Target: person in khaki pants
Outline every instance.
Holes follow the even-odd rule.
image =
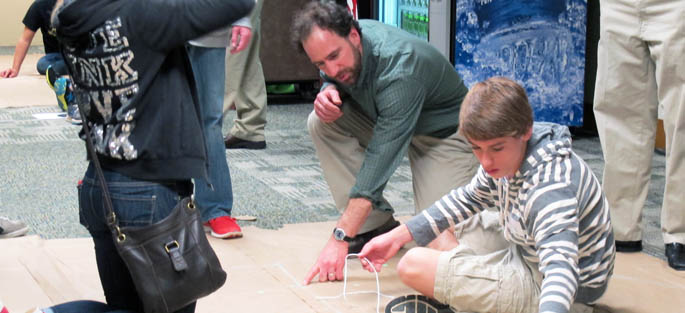
[[[408,157],[412,173],[415,206],[417,211],[436,200],[447,191],[468,182],[477,169],[477,162],[464,138],[457,134],[459,106],[467,90],[455,69],[441,53],[427,42],[394,27],[372,20],[355,21],[346,8],[330,2],[324,3],[312,1],[294,17],[291,35],[293,41],[321,71],[324,83],[314,103],[314,109],[308,119],[308,127],[326,181],[330,189],[337,208],[343,213],[315,264],[305,278],[305,285],[318,275],[320,281],[342,280],[345,255],[359,251],[365,242],[399,224],[393,217],[393,208],[383,195],[384,188],[404,157]]]
[[[603,184],[610,206],[616,239],[616,247],[618,252],[636,252],[642,249],[641,213],[647,197],[656,132],[658,106],[663,109],[666,150],[665,185],[661,213],[661,226],[666,255],[669,266],[677,270],[685,270],[685,202],[682,195],[685,186],[685,2],[662,0],[604,0],[600,2],[601,26],[598,53],[598,67],[594,101],[594,111],[605,161]]]
[[[247,48],[243,51],[233,55],[226,54],[226,92],[224,100],[224,112],[234,106],[237,113],[233,125],[224,140],[225,148],[230,149],[266,149],[266,143],[264,134],[266,123],[267,96],[264,76],[261,62],[259,58],[261,38],[260,28],[261,18],[261,11],[264,0],[258,0],[250,16],[250,22],[252,26],[252,37]]]

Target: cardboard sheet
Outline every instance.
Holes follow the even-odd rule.
[[[57,106],[55,94],[49,87],[44,76],[38,74],[35,65],[37,61],[43,55],[35,54],[28,54],[24,60],[23,64],[20,70],[20,75],[14,78],[8,79],[0,78],[0,107],[15,107],[36,106],[47,106],[52,105]],[[12,55],[4,55],[0,57],[0,63],[3,70],[12,63]]]
[[[376,312],[377,299],[375,275],[363,270],[356,258],[350,258],[348,268],[347,299],[342,298],[343,282],[313,283],[307,286],[301,285],[305,275],[314,262],[329,235],[334,222],[287,225],[280,230],[266,230],[253,227],[244,227],[244,238],[232,240],[209,239],[228,274],[228,283],[215,293],[198,301],[197,313],[248,312],[279,312],[305,313],[312,312],[369,313]],[[0,240],[0,278],[0,297],[12,313],[24,312],[30,308],[46,306],[72,300],[83,299],[103,300],[95,263],[92,243],[89,238],[75,239],[43,240],[36,236]],[[664,261],[641,253],[630,254],[618,253],[615,272],[607,292],[598,305],[609,312],[622,313],[679,312],[685,305],[685,273],[671,270]],[[400,282],[395,269],[400,256],[407,251],[403,249],[379,274],[381,294],[381,313],[392,297],[415,293]]]

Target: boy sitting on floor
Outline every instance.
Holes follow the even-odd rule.
[[[407,242],[414,240],[423,247],[448,228],[454,226],[456,239],[444,247],[450,251],[441,251],[420,247],[409,250],[399,263],[397,269],[401,279],[406,285],[459,311],[482,312],[592,312],[592,306],[604,293],[613,270],[615,255],[614,241],[607,203],[599,183],[589,166],[572,151],[570,133],[565,126],[548,123],[533,123],[533,115],[524,89],[514,81],[499,76],[476,84],[469,92],[462,103],[458,129],[469,141],[481,167],[469,184],[452,191],[434,204],[402,225],[366,244],[360,254],[360,258],[368,258],[372,264],[361,261],[369,271],[372,265],[377,271]]]

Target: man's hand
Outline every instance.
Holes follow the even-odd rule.
[[[19,71],[12,68],[10,68],[0,72],[0,77],[5,78],[13,78],[17,76]]]
[[[305,279],[303,284],[307,286],[318,273],[319,278],[319,282],[334,281],[343,279],[343,269],[348,250],[348,243],[344,242],[338,241],[331,237],[323,250],[322,250],[316,263],[310,270]]]
[[[343,105],[338,91],[334,85],[330,85],[323,90],[318,93],[316,98],[314,102],[314,109],[318,117],[324,122],[329,123],[334,121],[341,117],[343,114],[340,109],[340,105]]]
[[[374,238],[366,244],[364,246],[358,256],[363,266],[367,271],[372,272],[374,268],[376,272],[380,272],[382,265],[392,258],[404,244],[412,240],[411,235],[406,225],[403,224],[398,226],[391,231]],[[370,265],[364,258],[368,259],[371,263]]]
[[[318,273],[320,282],[339,280],[343,280],[343,269],[349,248],[349,242],[334,240],[332,233],[329,238],[328,242],[320,254],[315,265],[311,268],[304,281],[304,285],[309,284]],[[347,206],[339,220],[336,226],[345,230],[348,236],[354,237],[372,209],[372,205],[370,201],[364,198],[350,198]]]
[[[249,44],[252,35],[250,27],[240,26],[233,26],[232,29],[231,42],[231,46],[230,53],[233,54],[237,53],[245,49]]]

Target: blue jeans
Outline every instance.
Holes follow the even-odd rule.
[[[79,202],[80,223],[87,228],[93,239],[98,270],[107,305],[101,306],[101,310],[77,310],[82,305],[95,305],[91,303],[71,302],[54,307],[55,312],[65,313],[76,312],[121,312],[119,310],[138,312],[143,312],[143,307],[136,291],[128,269],[116,250],[114,240],[106,221],[106,213],[100,185],[97,179],[94,166],[91,162],[84,176],[83,181],[78,190]],[[103,169],[104,174],[111,196],[113,208],[120,226],[143,226],[153,224],[168,216],[180,199],[192,193],[192,184],[188,181],[153,182],[134,179],[116,172]],[[194,312],[195,302],[176,312],[190,313]]]
[[[222,131],[223,117],[223,103],[225,84],[225,60],[226,48],[210,48],[188,45],[188,52],[193,70],[201,111],[201,115],[208,158],[208,169],[209,181],[202,179],[195,179],[195,201],[201,213],[204,222],[222,216],[230,216],[233,203],[232,187],[230,173],[227,161]]]
[[[68,73],[65,62],[61,54],[62,53],[49,53],[39,59],[37,63],[37,70],[40,75],[45,75],[48,66],[52,65],[53,68],[58,76],[67,75]]]

